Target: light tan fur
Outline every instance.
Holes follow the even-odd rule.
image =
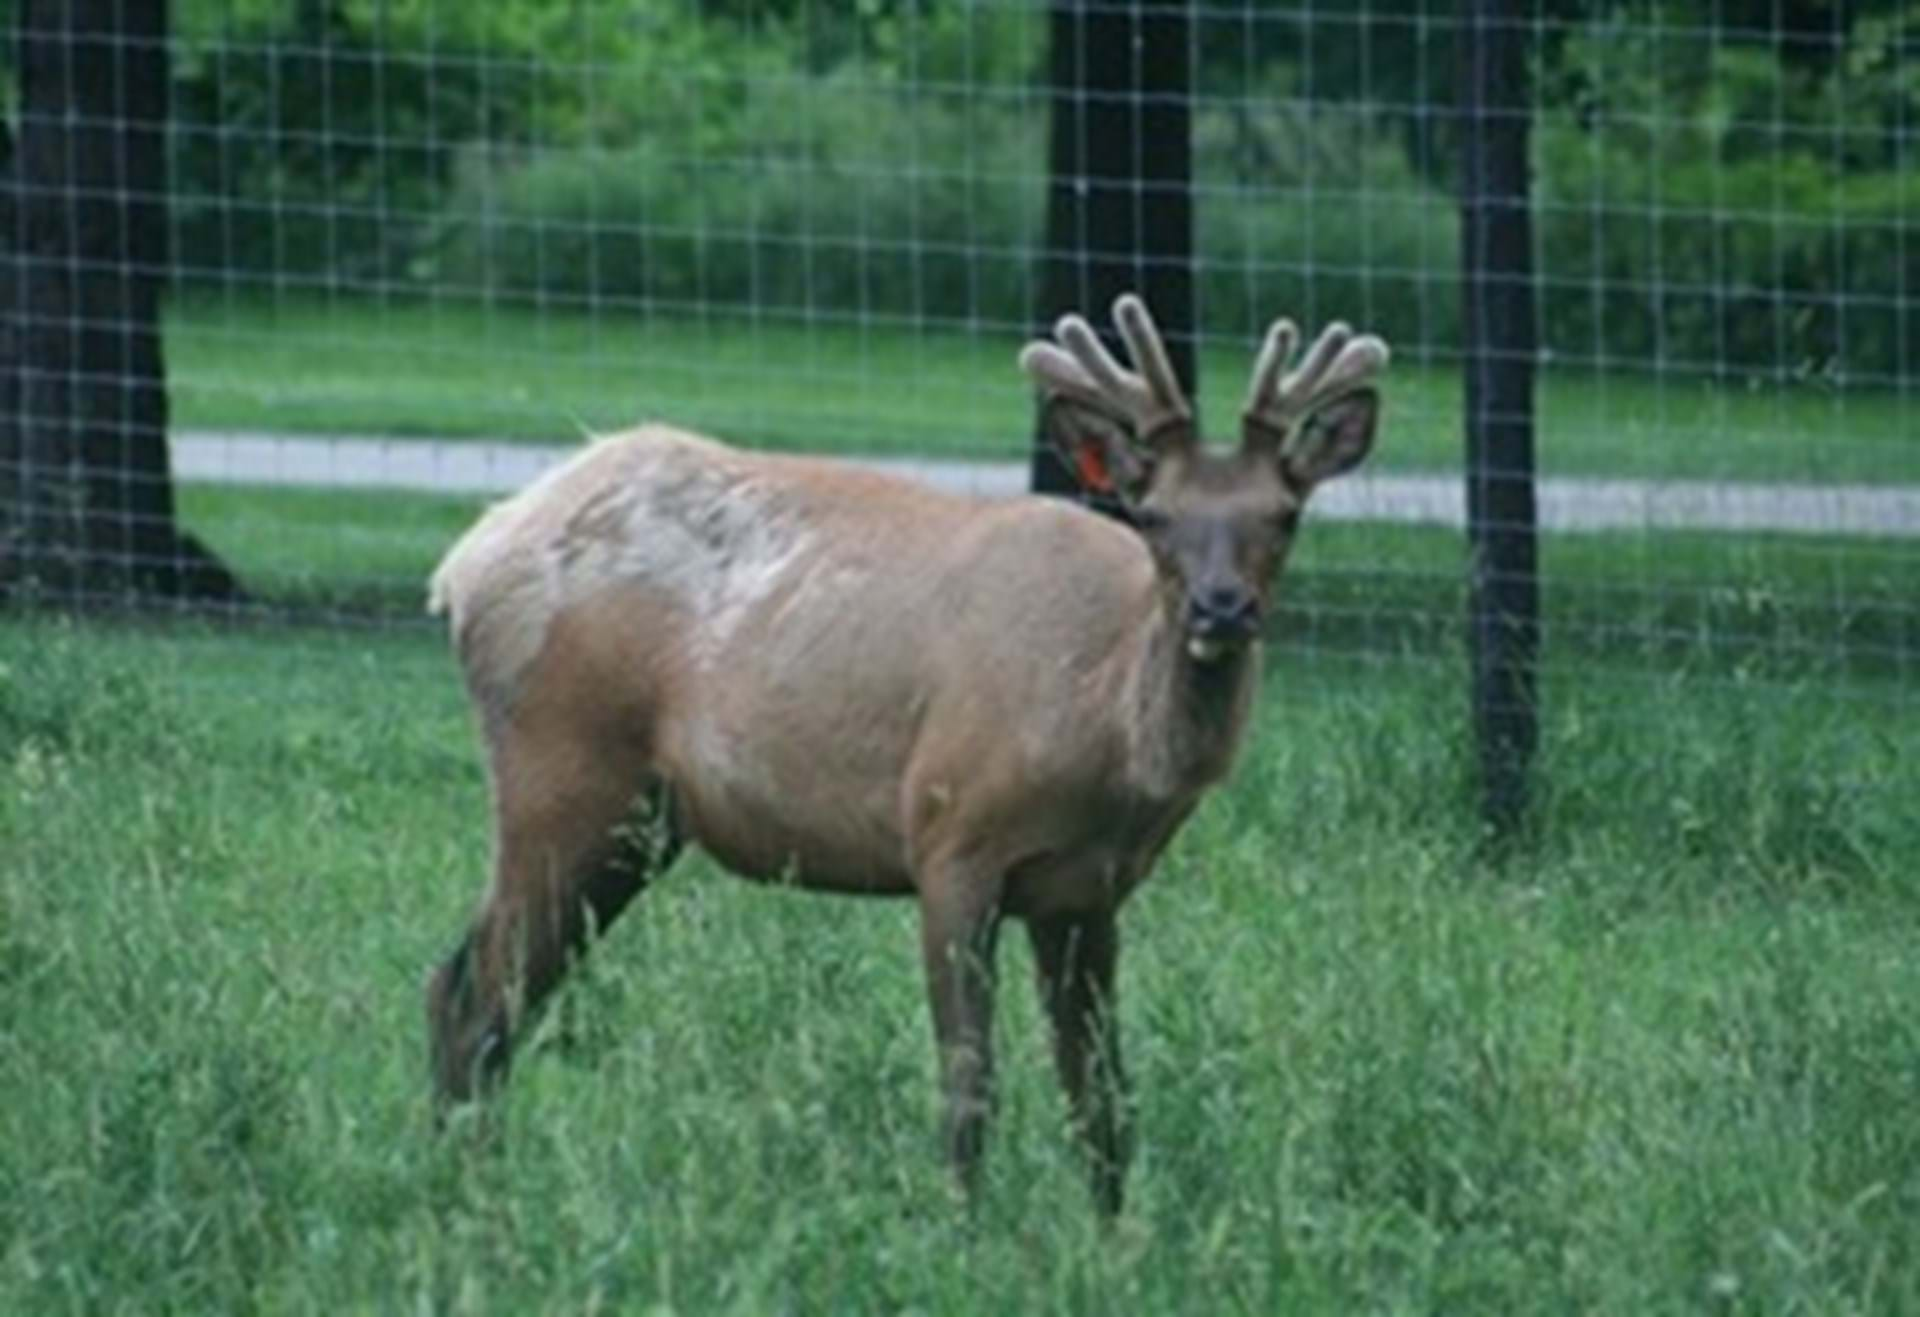
[[[1101,1202],[1117,1208],[1127,1151],[1116,1037],[1110,1032],[1117,910],[1206,789],[1231,769],[1258,680],[1258,644],[1195,658],[1177,556],[1131,528],[1062,500],[963,498],[828,461],[746,452],[666,426],[649,426],[594,442],[523,492],[491,509],[451,550],[431,581],[431,607],[447,613],[487,746],[496,825],[494,878],[467,940],[434,978],[429,997],[439,1095],[460,1100],[505,1066],[509,1037],[597,926],[603,928],[686,841],[743,875],[835,891],[916,896],[921,909],[923,952],[948,1101],[947,1144],[963,1180],[972,1177],[991,1093],[991,952],[1002,916],[1029,923],[1053,1020],[1061,1075],[1092,1153]],[[1167,479],[1163,495],[1239,516],[1247,480],[1197,470]],[[1274,519],[1299,505],[1270,456],[1262,459]]]
[[[494,743],[510,740],[542,686],[592,686],[596,700],[629,706],[651,775],[669,783],[684,834],[742,873],[843,890],[911,893],[918,857],[937,849],[962,813],[1009,815],[1002,867],[1013,874],[1001,906],[1013,914],[1083,899],[1065,870],[1098,872],[1102,902],[1135,843],[1124,820],[1179,808],[1228,769],[1242,720],[1178,742],[1131,715],[1152,712],[1167,683],[1155,669],[1178,645],[1163,622],[1151,559],[1136,535],[1064,501],[963,499],[836,464],[746,453],[658,426],[600,440],[521,495],[496,507],[455,547],[434,577],[434,604],[450,614],[462,663]],[[701,536],[744,497],[771,526],[792,520],[792,535],[768,534],[753,554]],[[666,540],[684,557],[671,563],[622,549],[627,538]],[[1068,809],[1029,820],[1032,792],[1049,791]],[[669,504],[646,482],[669,482],[681,495]],[[607,684],[583,682],[582,666],[605,673]],[[725,644],[698,639],[723,627]]]

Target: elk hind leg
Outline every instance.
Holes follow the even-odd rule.
[[[568,773],[570,765],[549,763],[529,776],[516,765],[496,765],[497,853],[491,887],[464,940],[429,979],[427,1005],[435,1097],[442,1108],[486,1094],[505,1078],[513,1041],[591,938],[606,929],[653,877],[670,865],[682,845],[665,785],[637,775],[625,779],[642,787],[614,785],[624,774]],[[554,782],[572,782],[571,789],[554,791]]]

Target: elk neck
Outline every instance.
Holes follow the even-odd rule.
[[[1149,619],[1136,633],[1138,640],[1123,677],[1122,701],[1129,714],[1129,747],[1135,785],[1150,797],[1171,799],[1190,796],[1225,777],[1231,768],[1247,726],[1260,671],[1260,646],[1256,642],[1211,662],[1199,662],[1188,654],[1185,626],[1166,603],[1157,600]]]

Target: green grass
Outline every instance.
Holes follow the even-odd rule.
[[[1243,771],[1197,815],[1129,910],[1121,1008],[1139,1095],[1141,1146],[1129,1216],[1109,1235],[1094,1222],[1063,1128],[1018,937],[1002,951],[1004,1096],[982,1205],[970,1223],[949,1204],[935,1153],[932,1063],[908,906],[765,891],[685,865],[611,932],[516,1075],[496,1148],[429,1137],[419,991],[422,970],[449,947],[485,873],[484,787],[445,648],[415,632],[150,629],[11,621],[0,629],[0,1285],[0,1311],[1356,1312],[1902,1312],[1920,1305],[1920,966],[1912,858],[1920,849],[1920,716],[1907,687],[1750,685],[1680,670],[1634,679],[1552,672],[1538,836],[1499,868],[1484,863],[1468,805],[1461,664],[1445,647],[1408,660],[1280,651]]]
[[[1583,660],[1666,666],[1678,658],[1742,667],[1750,675],[1822,675],[1845,669],[1913,679],[1920,656],[1920,598],[1905,545],[1864,539],[1688,533],[1551,534],[1543,540],[1544,611],[1549,652]],[[392,493],[186,486],[180,492],[181,516],[260,596],[298,607],[413,614],[423,605],[426,576],[482,506],[479,499]],[[1336,650],[1423,647],[1456,639],[1464,613],[1465,546],[1458,531],[1329,521],[1306,527],[1284,582],[1281,630],[1296,642]]]
[[[239,574],[247,588],[268,601],[296,605],[407,613],[424,607],[427,579],[437,561],[476,518],[486,501],[479,498],[389,492],[185,485],[176,492],[180,519]]]
[[[561,440],[650,418],[665,419],[754,445],[807,450],[1018,457],[1031,431],[1029,393],[1012,364],[1022,336],[1004,326],[950,327],[827,319],[638,316],[573,309],[412,302],[219,300],[187,298],[168,313],[167,345],[176,425],[195,428]],[[1542,372],[1538,456],[1543,474],[1779,481],[1920,482],[1920,421],[1903,393],[1835,390],[1818,381],[1708,383],[1687,377],[1563,368]],[[1461,461],[1458,367],[1403,344],[1388,383],[1390,419],[1375,465],[1381,470],[1455,472]],[[1213,345],[1202,355],[1202,405],[1217,437],[1229,434],[1251,362],[1251,345]]]

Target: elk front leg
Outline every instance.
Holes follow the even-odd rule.
[[[1029,920],[1028,928],[1036,960],[1038,990],[1051,1023],[1057,1072],[1067,1096],[1074,1128],[1088,1153],[1095,1198],[1104,1212],[1116,1215],[1122,1207],[1125,1177],[1131,1154],[1131,1135],[1125,1077],[1121,1060],[1114,996],[1118,951],[1117,923],[1113,911],[1090,915]]]
[[[962,1192],[970,1199],[975,1195],[986,1130],[994,1105],[992,1038],[995,970],[994,957],[999,919],[999,884],[950,868],[924,887],[921,894],[922,952],[939,1058],[944,1105],[943,1138],[946,1154]]]

